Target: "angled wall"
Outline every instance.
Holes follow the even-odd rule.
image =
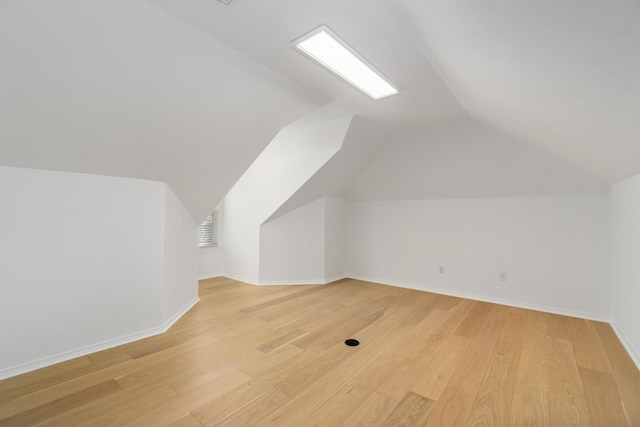
[[[260,228],[260,284],[296,284],[325,283],[324,278],[325,217],[325,200],[321,198],[291,212],[262,224]]]
[[[165,185],[164,236],[164,272],[163,311],[162,324],[172,324],[189,308],[197,301],[198,297],[197,283],[199,278],[199,249],[197,243],[197,225],[186,208],[169,187]]]
[[[283,128],[238,181],[225,197],[221,206],[221,244],[224,249],[224,275],[251,283],[258,283],[260,279],[260,226],[331,158],[340,150],[353,115],[336,105],[330,104]]]
[[[635,361],[636,365],[640,368],[640,312],[638,308],[640,301],[640,175],[636,175],[613,185],[611,194],[612,260],[613,326]]]
[[[346,204],[344,199],[336,197],[322,197],[308,204],[266,222],[260,228],[260,284],[323,284],[345,277],[346,250]]]
[[[196,223],[165,184],[159,182],[63,172],[0,167],[0,314],[0,379],[162,332],[197,300],[197,262]]]

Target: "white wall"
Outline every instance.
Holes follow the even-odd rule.
[[[260,228],[260,284],[277,283],[324,283],[324,253],[325,243],[324,210],[325,200],[322,198],[263,224]]]
[[[210,248],[201,248],[199,251],[199,278],[200,280],[209,278],[218,277],[223,275],[223,255],[221,247],[212,247]]]
[[[324,212],[325,216],[324,221],[324,282],[331,282],[345,277],[346,273],[346,237],[347,233],[346,220],[347,215],[346,202],[343,198],[337,197],[326,197],[324,200]]]
[[[346,277],[346,204],[344,199],[336,197],[324,197],[271,220],[261,226],[260,243],[260,284],[309,284],[313,283],[322,284]]]
[[[225,197],[221,209],[221,243],[224,248],[224,272],[226,276],[252,283],[259,282],[260,252],[260,226],[290,197],[340,149],[352,117],[350,113],[336,105],[330,104],[283,128],[238,181]]]
[[[10,376],[160,332],[169,325],[165,320],[174,317],[172,311],[194,297],[195,283],[193,279],[197,266],[191,259],[192,250],[186,248],[192,225],[177,200],[169,195],[164,184],[158,182],[72,173],[0,167],[0,343],[0,378]]]
[[[640,313],[639,309],[640,301],[640,175],[636,175],[612,186],[611,197],[612,253],[613,326],[618,334],[639,367],[640,367]]]
[[[609,202],[607,196],[570,197],[552,197],[366,202],[350,203],[348,209],[348,260],[347,273],[351,277],[526,307],[536,308],[584,317],[609,320],[612,295],[609,288]],[[507,272],[507,282],[499,281],[499,272]],[[446,272],[440,275],[437,268],[442,264]]]
[[[394,134],[377,154],[349,192],[350,200],[407,200],[517,197],[609,194],[610,184],[591,176],[565,159],[554,156],[525,142],[473,120],[450,123],[422,130]]]
[[[198,301],[198,281],[199,267],[198,238],[197,233],[198,225],[175,194],[165,185],[165,217],[164,240],[164,289],[163,322],[169,321],[172,323],[194,304]]]

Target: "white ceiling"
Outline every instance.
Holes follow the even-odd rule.
[[[637,0],[538,0],[534,2],[507,2],[500,0],[336,0],[314,1],[284,0],[273,1],[239,0],[229,7],[212,0],[150,0],[170,13],[254,58],[292,80],[329,99],[342,103],[356,113],[397,129],[423,128],[469,117],[535,146],[585,170],[604,182],[613,183],[640,171],[640,4]],[[399,95],[375,102],[335,78],[291,49],[291,41],[321,24],[328,25],[375,65],[402,90]]]
[[[497,193],[542,194],[603,193],[609,184],[640,172],[640,3],[636,0],[581,0],[518,2],[491,0],[237,0],[231,7],[214,0],[0,0],[0,164],[152,179],[167,182],[197,219],[203,217],[220,199],[280,128],[329,102],[337,102],[360,117],[345,149],[303,189],[299,200],[323,193],[350,192],[345,183],[356,183],[350,194],[357,198],[393,198],[394,189],[379,194],[371,188],[385,177],[365,171],[373,159],[383,165],[382,154],[412,156],[415,169],[431,168],[428,174],[398,169],[399,180],[412,176],[428,181],[419,192],[421,197],[487,197]],[[399,94],[375,102],[325,71],[289,47],[292,40],[321,24],[327,24],[401,88]],[[499,187],[490,165],[522,165],[505,167],[502,180],[519,179],[519,189]],[[462,135],[466,142],[447,143],[451,134]],[[476,161],[473,176],[464,165]],[[464,150],[475,139],[481,143]],[[470,152],[482,153],[472,160]]]
[[[167,183],[198,221],[204,219],[281,128],[323,105],[323,99],[215,39],[192,28],[145,1],[16,0],[0,2],[0,165],[80,172],[155,180]]]
[[[640,3],[636,0],[539,0],[527,2],[460,0],[401,0],[403,14],[422,51],[463,106],[476,119],[580,165],[610,184],[638,172],[640,165]]]

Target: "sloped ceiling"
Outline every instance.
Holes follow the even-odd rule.
[[[203,220],[281,128],[325,103],[324,99],[289,81],[255,61],[141,0],[105,1],[64,0],[51,1],[16,0],[0,2],[0,165],[81,172],[164,181],[170,186],[197,220]]]
[[[640,171],[640,3],[636,0],[540,0],[524,2],[461,0],[398,0],[401,13],[420,49],[464,108],[476,119],[581,166],[602,180],[613,183]]]
[[[555,196],[589,194],[606,194],[610,186],[571,164],[538,148],[472,120],[432,127],[425,131],[412,131],[397,135],[392,144],[386,144],[359,177],[348,193],[349,199],[362,200],[408,200],[452,198],[539,196]]]
[[[508,191],[496,184],[491,165],[514,161],[528,171],[526,179],[507,166],[501,180],[520,179],[519,194],[557,193],[557,187],[568,193],[605,193],[608,185],[640,171],[640,6],[636,0],[583,0],[519,2],[459,0],[237,0],[231,7],[214,0],[0,0],[0,164],[151,179],[167,182],[198,220],[208,213],[281,128],[332,100],[356,114],[354,124],[366,122],[366,132],[353,130],[364,139],[323,168],[291,202],[292,207],[318,193],[350,192],[353,198],[394,197],[392,188],[386,196],[369,189],[384,177],[369,172],[355,180],[378,151],[393,155],[395,143],[409,154],[414,147],[421,155],[414,168],[432,167],[431,175],[398,169],[397,173],[431,180],[425,187],[433,198],[459,194],[477,198]],[[400,94],[374,102],[291,49],[291,41],[323,23],[332,28],[396,84]],[[447,186],[447,170],[465,171],[470,157],[459,141],[448,146],[446,128],[477,131],[483,156],[475,158],[478,176],[464,175],[465,179],[486,185]]]
[[[472,119],[481,125],[513,139],[516,145],[551,155],[570,170],[577,171],[576,182],[593,181],[610,184],[640,171],[640,23],[639,3],[634,0],[586,0],[519,2],[460,0],[329,0],[320,2],[291,0],[268,1],[238,0],[230,8],[212,0],[150,0],[179,18],[256,59],[290,79],[327,98],[341,103],[355,113],[390,131],[389,144],[405,131],[427,131],[430,127]],[[373,102],[292,50],[291,41],[321,24],[330,26],[401,88],[401,94]],[[578,192],[587,192],[603,186],[590,184],[578,187]],[[486,189],[475,196],[494,193],[493,189]],[[540,178],[546,180],[545,170],[539,170]]]
[[[312,202],[321,197],[330,196],[341,197],[347,195],[349,191],[389,139],[389,135],[369,120],[356,116],[352,121],[343,143],[342,148],[270,217],[272,219]]]

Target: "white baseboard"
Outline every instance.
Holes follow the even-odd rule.
[[[262,280],[258,282],[251,281],[246,279],[239,278],[232,275],[225,275],[223,276],[234,280],[256,286],[274,286],[281,285],[285,286],[292,285],[325,285],[329,283],[334,282],[337,280],[346,279],[348,276],[342,275],[331,277],[327,279],[321,280],[310,280],[306,279],[296,280]]]
[[[186,304],[165,322],[160,328],[162,329],[162,333],[166,332],[166,331],[194,306],[198,303],[200,299],[199,296],[197,296]]]
[[[230,274],[225,274],[222,276],[245,283],[257,286],[264,286],[287,285],[322,285],[346,278],[346,275],[341,275],[328,278],[329,279],[319,280],[315,279],[311,280],[307,279],[291,280],[267,281],[260,281],[258,282]]]
[[[610,323],[612,317],[604,315],[573,310],[564,308],[527,303],[521,301],[491,297],[469,293],[453,291],[449,289],[445,289],[391,280],[353,275],[348,276],[360,280],[392,286],[422,291],[431,292],[439,294],[481,301],[498,304],[533,310],[562,315]]]
[[[6,368],[0,370],[0,380],[8,378],[66,361],[118,346],[136,341],[166,332],[174,323],[188,311],[199,301],[199,297],[196,297],[160,326],[148,329],[123,336],[67,351],[14,366]]]
[[[614,321],[610,323],[614,331],[625,348],[638,369],[640,370],[640,351],[634,347],[632,341],[628,338],[624,332]]]
[[[348,276],[343,274],[341,275],[337,275],[332,277],[326,278],[325,279],[325,284],[327,284],[344,279],[347,279],[348,277]]]
[[[269,286],[284,285],[282,286],[291,285],[322,285],[327,283],[322,280],[285,280],[283,281],[260,281],[257,285],[264,286]]]
[[[239,276],[233,274],[223,273],[222,276],[231,279],[241,282],[253,285],[260,285],[259,283],[247,278]]]
[[[217,275],[210,276],[212,275],[206,275],[198,278],[199,282],[201,280],[213,279],[214,278],[225,277],[225,276],[221,274],[217,274]]]

